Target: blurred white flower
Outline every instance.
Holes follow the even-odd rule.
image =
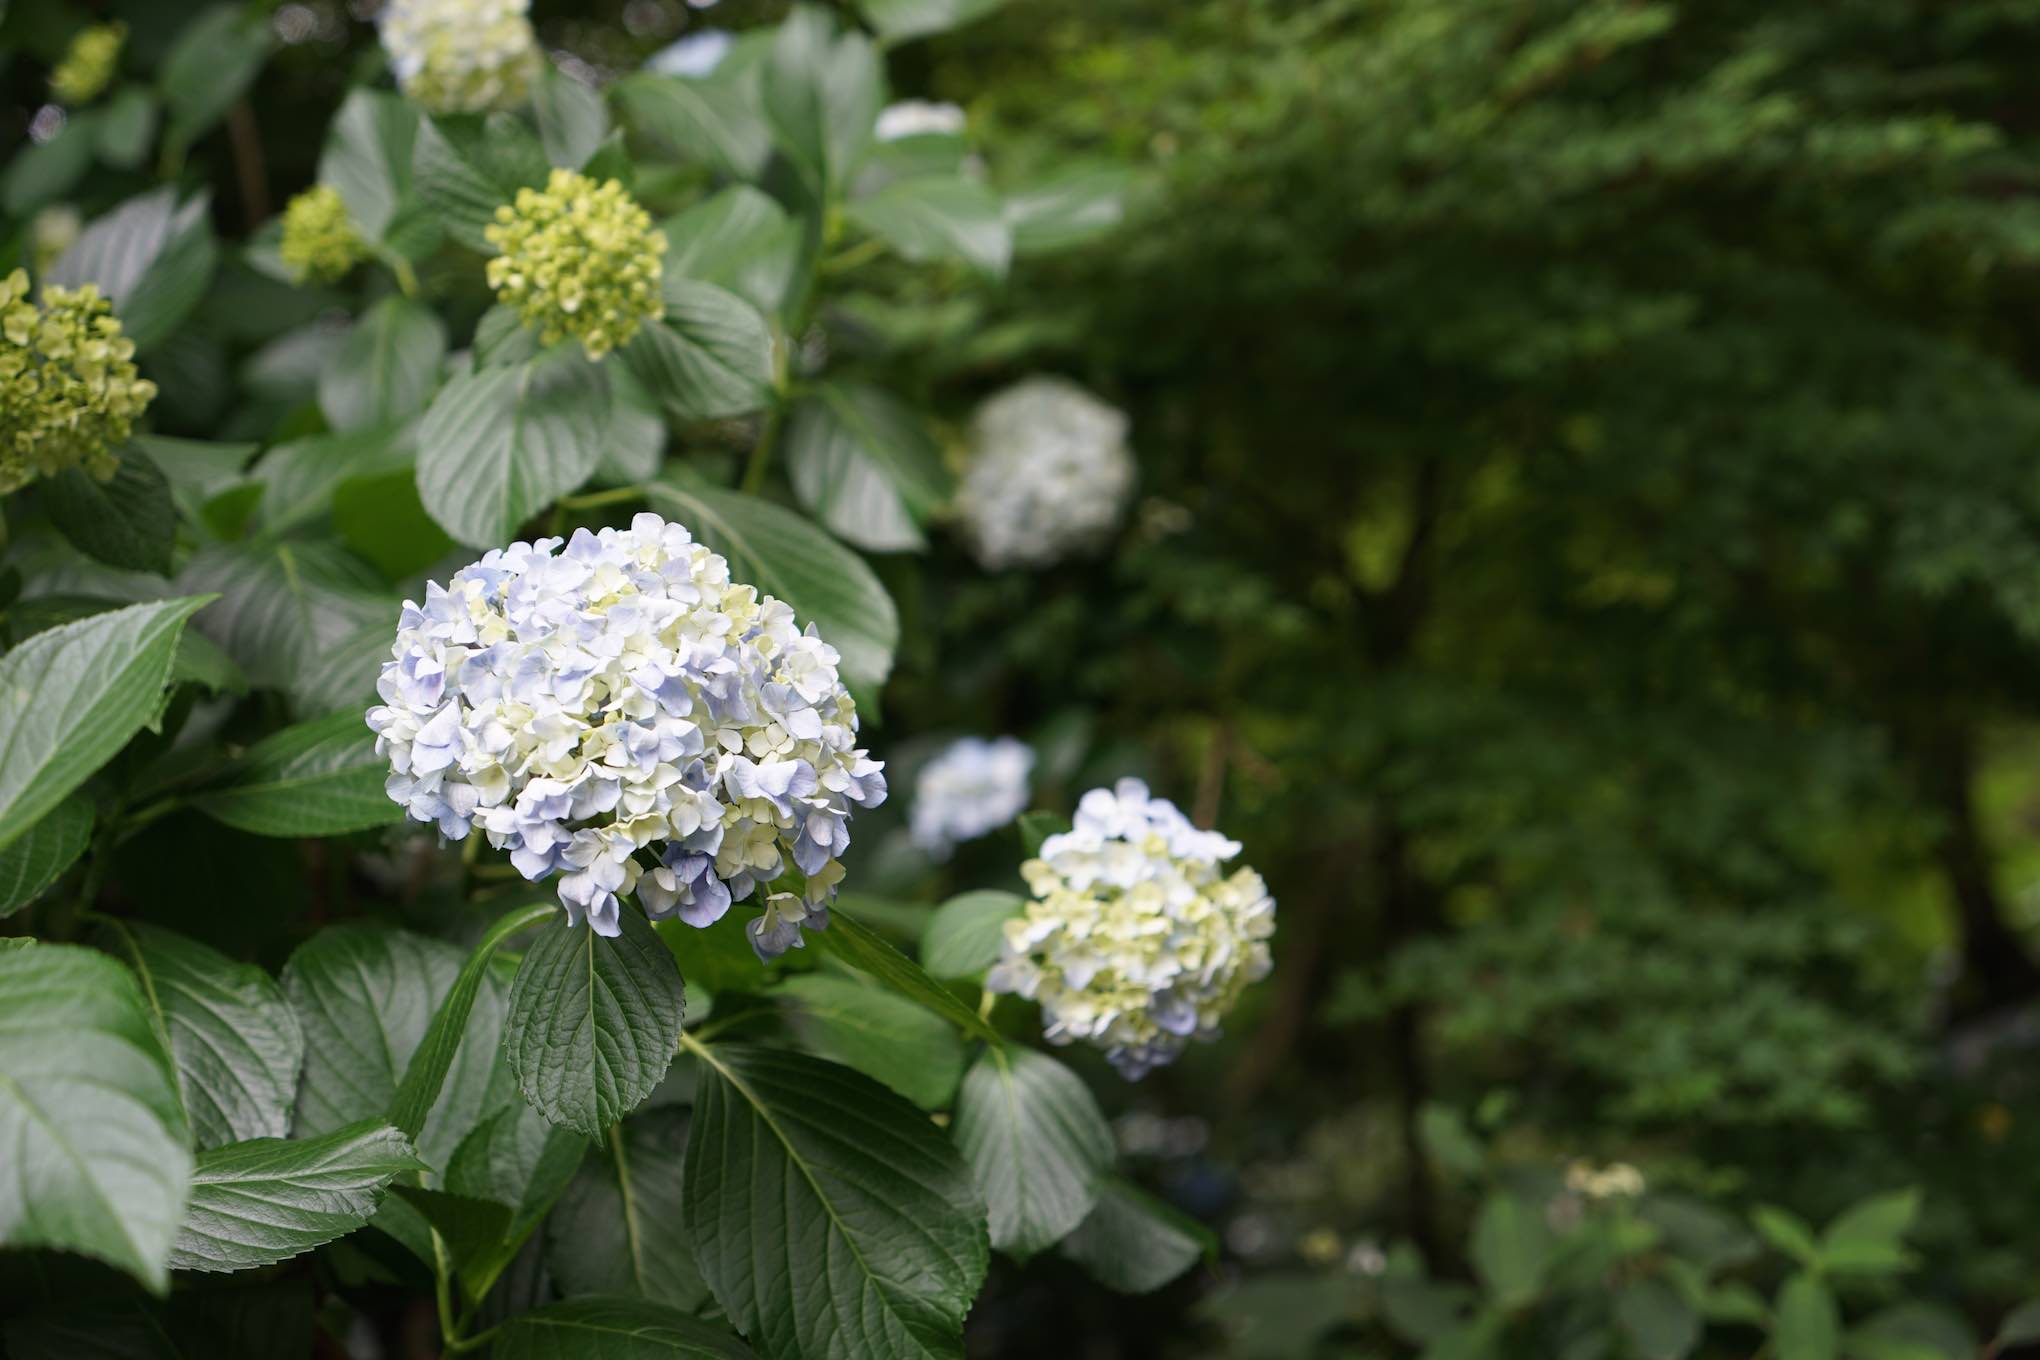
[[[1573,1161],[1567,1168],[1565,1180],[1567,1189],[1592,1199],[1641,1196],[1645,1189],[1645,1181],[1639,1170],[1630,1164],[1618,1162],[1599,1168],[1589,1161],[1582,1159]]]
[[[987,398],[972,418],[972,457],[960,484],[955,508],[978,561],[990,571],[1014,567],[1038,568],[1101,542],[1118,522],[1134,484],[1135,466],[1126,444],[1128,418],[1072,382],[1036,375]]]
[[[875,128],[876,139],[881,142],[889,142],[920,135],[962,135],[966,126],[966,117],[962,108],[953,103],[919,100],[899,101],[884,108],[878,116]]]
[[[734,36],[726,30],[710,28],[691,33],[677,40],[653,55],[646,63],[646,69],[657,74],[698,78],[711,75],[727,55],[734,42]]]
[[[1009,736],[990,741],[969,737],[960,739],[922,767],[917,777],[910,821],[912,843],[936,860],[947,859],[956,844],[988,833],[1012,822],[1026,807],[1034,753],[1026,744]]]
[[[765,958],[801,943],[801,928],[826,928],[853,806],[874,806],[886,796],[882,767],[855,745],[858,715],[836,672],[838,654],[810,629],[799,632],[789,605],[731,580],[726,560],[655,514],[639,514],[626,531],[609,528],[493,550],[442,587],[428,582],[423,607],[407,601],[368,721],[392,766],[386,789],[413,816],[458,841],[478,827],[528,880],[559,875],[559,896],[571,920],[616,935],[620,897],[634,891],[650,916],[706,926],[755,890],[770,886],[766,916],[750,924],[753,947]]]
[[[543,63],[528,16],[530,0],[390,0],[380,22],[381,40],[404,95],[432,113],[459,113],[511,108],[525,101]]]
[[[1099,1046],[1121,1074],[1133,1080],[1177,1057],[1191,1038],[1210,1039],[1246,987],[1269,972],[1275,905],[1258,873],[1246,867],[1224,876],[1221,865],[1239,853],[1239,843],[1193,826],[1171,802],[1153,797],[1139,780],[1122,779],[1111,789],[1093,789],[1081,799],[1072,831],[1048,838],[1021,870],[1033,894],[1024,915],[1006,923],[1001,957],[987,975],[986,988],[1036,999],[1042,1007],[1045,1038],[1058,1045],[1083,1040]]]

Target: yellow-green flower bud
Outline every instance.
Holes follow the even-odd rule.
[[[66,53],[51,75],[50,87],[55,100],[73,106],[86,104],[99,95],[113,79],[128,30],[124,23],[113,22],[88,27],[77,34]]]
[[[60,257],[76,242],[83,229],[83,218],[77,209],[69,204],[54,204],[40,210],[32,221],[30,229],[30,256],[35,274],[39,277],[44,276]]]
[[[514,108],[525,101],[541,67],[541,57],[528,16],[529,0],[391,0],[381,22],[381,39],[404,94],[432,113],[455,113]]]
[[[75,465],[103,481],[112,476],[133,424],[156,394],[155,384],[139,378],[132,359],[134,347],[95,286],[45,288],[40,310],[30,299],[28,274],[19,268],[0,281],[0,495]]]
[[[591,358],[598,359],[631,341],[643,323],[663,316],[661,257],[667,248],[665,236],[652,229],[650,215],[613,179],[601,184],[572,170],[554,169],[545,190],[520,189],[513,204],[501,205],[484,235],[501,253],[487,265],[487,279],[502,303],[515,309],[526,327],[537,329],[548,346],[572,335]]]
[[[279,257],[297,281],[336,282],[366,255],[366,246],[338,190],[321,183],[295,196],[285,208]]]

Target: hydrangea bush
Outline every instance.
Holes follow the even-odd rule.
[[[0,653],[0,1148],[14,1175],[0,1200],[0,1289],[9,1354],[84,1353],[130,1323],[209,1355],[247,1297],[293,1326],[351,1336],[397,1335],[402,1290],[447,1353],[955,1358],[995,1250],[1019,1262],[1053,1248],[1116,1290],[1150,1291],[1198,1267],[1205,1228],[1125,1179],[1104,1113],[1144,1071],[1213,1031],[1267,966],[1272,904],[1251,871],[1219,872],[1238,848],[1130,783],[1086,796],[1060,835],[1072,761],[1140,759],[1082,731],[1052,743],[962,741],[918,772],[910,814],[887,804],[886,753],[922,729],[924,604],[905,572],[939,583],[1104,547],[1134,481],[1126,418],[1027,351],[942,376],[885,317],[972,316],[942,347],[974,346],[1009,273],[1088,248],[1118,217],[1123,179],[1025,157],[1008,168],[956,105],[890,97],[885,55],[964,16],[797,6],[778,24],[664,35],[625,62],[617,36],[535,27],[524,0],[389,0],[369,22],[317,7],[207,11],[178,32],[88,28],[42,54],[52,103],[0,198],[22,229],[0,239],[0,598],[7,650]],[[263,120],[242,99],[316,69],[333,87],[318,154],[266,163]],[[134,1286],[72,1285],[59,1253],[92,1257]],[[1106,1062],[1045,1051],[1080,1037],[1107,1049]]]

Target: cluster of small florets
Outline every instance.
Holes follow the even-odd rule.
[[[126,24],[113,22],[86,27],[75,36],[61,61],[52,71],[50,82],[51,94],[61,103],[76,106],[88,103],[99,95],[113,79],[127,34]]]
[[[460,113],[512,108],[526,100],[542,63],[528,14],[530,0],[391,0],[380,24],[381,39],[404,95],[432,113]]]
[[[1593,1200],[1639,1197],[1645,1192],[1645,1181],[1640,1171],[1630,1164],[1618,1162],[1599,1167],[1584,1158],[1569,1163],[1565,1175],[1565,1184],[1569,1191]]]
[[[0,495],[75,465],[102,481],[112,477],[133,424],[156,394],[156,385],[137,376],[133,345],[96,287],[45,288],[41,309],[29,298],[29,275],[19,268],[0,281]]]
[[[304,281],[337,282],[365,256],[366,245],[337,189],[321,183],[295,196],[286,207],[283,217],[279,256],[296,280]]]
[[[936,860],[947,859],[957,843],[977,838],[1012,822],[1026,807],[1029,796],[1029,779],[1035,759],[1032,749],[1013,737],[1002,737],[992,741],[972,737],[960,739],[922,767],[916,779],[910,822],[912,843]]]
[[[989,398],[978,408],[972,423],[972,458],[959,489],[956,507],[979,562],[989,570],[1045,566],[1072,552],[1097,545],[1118,522],[1134,482],[1134,463],[1125,443],[1128,425],[1125,415],[1060,377],[1031,377]]]
[[[558,894],[571,919],[614,936],[622,896],[634,892],[649,915],[705,927],[758,888],[766,890],[765,913],[748,927],[761,958],[801,944],[803,928],[826,927],[854,806],[873,807],[886,796],[882,766],[856,745],[857,711],[837,672],[838,654],[809,629],[801,633],[787,604],[731,580],[726,560],[655,514],[638,514],[628,530],[604,529],[493,550],[442,587],[430,582],[422,606],[407,602],[368,722],[391,764],[388,795],[453,840],[477,828],[531,881],[559,874]]]
[[[1220,866],[1239,852],[1239,843],[1194,827],[1172,803],[1152,796],[1140,780],[1121,779],[1112,790],[1094,789],[1082,797],[1071,832],[1050,837],[1021,869],[1033,895],[1024,915],[1006,923],[1001,958],[987,974],[986,988],[1039,1000],[1046,1039],[1061,1045],[1082,1039],[1100,1047],[1121,1074],[1133,1080],[1180,1055],[1191,1038],[1210,1039],[1247,985],[1268,973],[1275,905],[1258,873],[1246,867],[1224,876]]]
[[[598,359],[631,341],[643,323],[663,316],[661,257],[667,248],[665,235],[653,230],[650,216],[614,178],[602,183],[572,171],[554,168],[546,189],[520,188],[513,204],[502,205],[484,235],[501,253],[488,264],[487,279],[500,301],[518,311],[525,326],[537,329],[548,346],[571,334],[591,358]]]

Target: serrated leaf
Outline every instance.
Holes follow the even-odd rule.
[[[339,192],[357,228],[371,241],[385,239],[412,185],[412,159],[420,119],[415,106],[395,94],[356,87],[350,90],[328,131],[316,178]]]
[[[587,1297],[552,1304],[516,1316],[506,1326],[491,1350],[497,1360],[751,1360],[752,1351],[720,1329],[673,1308],[639,1299]]]
[[[240,963],[195,940],[145,923],[114,920],[105,925],[106,946],[134,970],[152,1019],[175,1064],[181,1100],[197,1147],[202,1150],[248,1139],[281,1137],[287,1133],[304,1049],[302,1030],[278,983],[257,965]]]
[[[314,435],[277,445],[264,454],[251,471],[263,485],[259,514],[262,528],[271,535],[283,534],[331,512],[336,491],[350,481],[382,478],[393,472],[408,472],[416,465],[415,423],[363,428],[344,433]]]
[[[1759,1205],[1752,1211],[1751,1220],[1761,1235],[1774,1246],[1801,1263],[1811,1267],[1819,1262],[1820,1249],[1810,1229],[1804,1222],[1788,1211],[1770,1205]]]
[[[192,1193],[170,1260],[172,1268],[211,1272],[243,1270],[286,1260],[341,1237],[369,1221],[390,1179],[406,1171],[424,1169],[404,1135],[386,1122],[370,1119],[310,1139],[257,1138],[202,1153],[192,1178]]]
[[[661,224],[670,246],[663,262],[666,276],[698,280],[726,288],[770,316],[783,314],[806,248],[803,226],[775,200],[750,185],[736,183]]]
[[[128,338],[144,353],[170,334],[205,294],[218,256],[209,221],[207,197],[203,193],[179,204],[176,189],[167,187],[130,198],[90,224],[49,270],[46,283],[73,288],[93,283],[110,300]]]
[[[514,909],[501,916],[470,950],[407,1063],[391,1106],[393,1123],[414,1138],[421,1133],[440,1094],[451,1067],[469,1031],[471,1015],[488,977],[493,956],[505,941],[559,912],[554,902],[542,902]]]
[[[352,924],[325,928],[294,951],[283,972],[283,986],[305,1032],[306,1056],[293,1119],[294,1136],[316,1136],[369,1117],[383,1117],[396,1106],[399,1080],[462,966],[461,952],[454,946],[399,930]],[[496,1046],[504,1012],[501,986],[484,976],[440,1094],[413,1141],[422,1159],[439,1169],[487,1110],[495,1108]]]
[[[684,1205],[684,1161],[689,1118],[684,1110],[654,1109],[636,1115],[609,1129],[598,1156],[587,1159],[550,1216],[546,1232],[548,1265],[563,1295],[592,1294],[649,1299],[694,1313],[709,1296],[689,1244]]]
[[[130,86],[113,93],[105,107],[96,128],[94,143],[100,157],[106,163],[120,169],[134,169],[142,162],[154,137],[158,118],[158,107],[151,92],[139,86]]]
[[[88,796],[75,791],[33,824],[29,830],[0,851],[0,918],[6,917],[40,897],[83,854],[90,841],[94,820],[94,805]]]
[[[984,185],[958,176],[940,175],[894,180],[873,194],[848,204],[845,216],[891,246],[903,258],[914,263],[957,259],[993,279],[1005,276],[1013,251],[1012,233],[997,195]]]
[[[386,658],[399,606],[370,569],[335,544],[308,540],[259,544],[217,545],[200,550],[179,574],[181,589],[216,591],[221,598],[194,625],[242,667],[252,684],[290,693],[300,711],[325,713],[372,694],[378,662]],[[352,683],[337,694],[332,668],[343,664]]]
[[[93,558],[119,568],[163,574],[169,572],[176,533],[176,508],[165,476],[141,449],[131,446],[124,451],[109,481],[102,482],[78,468],[66,468],[43,483],[44,502],[53,523],[75,547]]]
[[[332,429],[342,432],[400,422],[424,409],[436,387],[447,346],[446,329],[432,308],[415,299],[393,294],[372,305],[351,328],[331,363],[321,371],[318,387],[318,405]]]
[[[1519,1306],[1538,1296],[1554,1256],[1552,1234],[1540,1211],[1510,1192],[1490,1194],[1475,1220],[1469,1255],[1477,1275],[1497,1304],[1505,1309]]]
[[[889,674],[899,635],[898,616],[890,596],[863,560],[803,517],[759,498],[686,482],[673,473],[645,488],[653,505],[729,558],[732,576],[790,604],[801,624],[815,623],[825,641],[839,651],[844,678],[854,688],[875,694]]]
[[[23,147],[11,156],[0,181],[0,207],[11,217],[26,219],[34,214],[36,210],[68,193],[91,168],[100,121],[96,111],[86,110],[77,113],[48,140]]]
[[[422,502],[435,521],[455,540],[472,547],[496,547],[507,543],[524,521],[585,482],[600,462],[609,414],[608,387],[599,368],[572,346],[559,346],[517,366],[492,367],[453,377],[439,392],[420,426],[417,477]]]
[[[48,814],[158,713],[175,658],[178,637],[189,617],[210,602],[210,597],[184,597],[128,606],[38,633],[0,657],[0,711],[33,716],[35,721],[10,722],[0,737],[0,847],[6,847]]]
[[[940,450],[914,410],[882,390],[866,384],[828,383],[794,404],[786,429],[785,448],[789,477],[800,502],[840,537],[867,551],[917,550],[926,546],[919,524],[953,492],[952,479],[942,464]]]
[[[540,1114],[520,1101],[513,1101],[485,1120],[459,1145],[448,1169],[447,1182],[450,1193],[503,1206],[507,1213],[494,1240],[470,1250],[458,1263],[461,1279],[471,1298],[484,1299],[569,1186],[587,1151],[587,1141],[572,1131],[548,1124]]]
[[[968,978],[982,973],[996,961],[1002,949],[1005,922],[1023,913],[1025,901],[1016,894],[991,889],[963,893],[944,902],[929,918],[920,938],[919,955],[923,967],[935,978]]]
[[[620,354],[635,376],[678,420],[701,420],[740,415],[759,409],[770,399],[774,375],[772,337],[762,317],[748,302],[714,285],[670,274],[664,281],[665,315],[662,321],[645,325]]]
[[[642,73],[626,76],[609,86],[609,94],[635,129],[677,157],[706,161],[728,179],[753,180],[763,171],[771,153],[772,135],[762,110],[757,72],[701,80]]]
[[[1216,1257],[1216,1243],[1208,1229],[1117,1178],[1106,1174],[1097,1183],[1097,1203],[1081,1224],[1062,1241],[1059,1250],[1112,1290],[1124,1293],[1146,1293],[1161,1288],[1190,1268],[1200,1256]]]
[[[611,415],[609,433],[596,474],[596,480],[635,485],[655,478],[663,461],[668,435],[666,419],[661,406],[625,364],[620,363],[603,366],[610,390]]]
[[[541,142],[552,165],[574,169],[583,166],[602,144],[609,131],[608,116],[600,94],[547,63],[532,91],[532,103]]]
[[[701,1067],[686,1165],[686,1215],[699,1264],[717,1300],[761,1353],[776,1360],[859,1360],[863,1357],[962,1357],[962,1324],[987,1270],[989,1255],[982,1204],[956,1151],[920,1111],[862,1075],[809,1056],[756,1047],[719,1045],[698,1051]]]
[[[487,255],[496,252],[483,233],[498,206],[512,202],[519,187],[540,185],[547,179],[551,165],[532,130],[510,113],[496,113],[483,118],[464,116],[421,120],[413,148],[413,179],[416,189],[439,219],[447,234],[467,248]]]
[[[159,1294],[167,1287],[166,1263],[187,1194],[192,1161],[172,1070],[129,971],[101,953],[62,944],[0,951],[0,1139],[0,1244],[77,1251],[114,1265]]]
[[[1081,1224],[1097,1204],[1098,1181],[1110,1168],[1114,1153],[1111,1131],[1089,1090],[1073,1072],[1046,1055],[1015,1045],[988,1049],[965,1074],[954,1123],[955,1136],[988,1207],[992,1246],[1022,1260],[1057,1242]]]
[[[1629,1281],[1615,1297],[1615,1317],[1639,1360],[1683,1360],[1698,1343],[1702,1332],[1702,1321],[1692,1308],[1671,1286],[1659,1279],[1643,1278]]]
[[[1916,1188],[1873,1196],[1855,1205],[1833,1220],[1823,1232],[1818,1246],[1822,1268],[1831,1272],[1887,1273],[1904,1268],[1909,1259],[1902,1240],[1919,1213],[1920,1195]]]
[[[806,1050],[864,1073],[925,1109],[940,1108],[954,1095],[963,1072],[963,1048],[953,1029],[944,1020],[906,998],[845,977],[804,974],[788,977],[772,992],[775,998],[792,1003],[795,1009],[794,1031]]]
[[[1838,1306],[1827,1286],[1814,1274],[1803,1272],[1790,1278],[1780,1290],[1776,1301],[1771,1344],[1779,1360],[1834,1360],[1839,1353],[1840,1325]]]
[[[975,20],[999,8],[1005,0],[859,0],[859,7],[882,38],[890,43],[949,30]]]
[[[329,836],[402,821],[405,810],[384,792],[389,761],[376,753],[374,738],[359,712],[350,709],[275,731],[248,750],[222,783],[192,798],[193,805],[221,822],[253,834],[281,837]]]
[[[271,46],[269,25],[262,15],[248,13],[241,5],[225,4],[207,9],[182,30],[163,59],[158,80],[169,116],[164,140],[180,153],[218,122],[251,85],[266,59]]]
[[[975,1011],[967,1007],[916,964],[840,909],[832,911],[830,927],[818,936],[832,954],[941,1017],[971,1037],[982,1039],[996,1046],[1003,1043],[1002,1037]]]
[[[674,959],[643,916],[628,907],[619,913],[620,934],[604,938],[587,925],[570,925],[563,917],[539,933],[525,954],[512,985],[504,1052],[527,1100],[553,1122],[595,1138],[649,1097],[672,1061],[682,1025],[685,989]]]
[[[1002,210],[1011,235],[1014,254],[1044,253],[1090,242],[1114,229],[1124,218],[1128,176],[1124,168],[1108,165],[1069,168],[1034,184],[1006,193]]]
[[[780,25],[761,72],[763,108],[777,144],[819,198],[833,197],[871,141],[878,112],[885,100],[884,71],[875,47],[861,33],[836,34],[834,18],[817,6],[797,6]]]

